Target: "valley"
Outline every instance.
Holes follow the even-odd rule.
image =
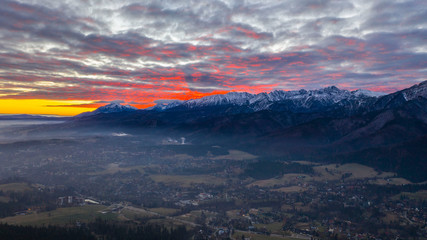
[[[38,124],[0,127],[0,223],[37,226],[53,225],[86,233],[113,234],[102,232],[110,227],[130,231],[144,227],[165,228],[164,233],[187,235],[194,239],[241,239],[247,237],[254,239],[426,239],[427,203],[426,149],[427,139],[426,81],[410,88],[387,95],[377,95],[364,91],[347,91],[332,87],[317,90],[284,92],[277,91],[266,94],[233,93],[171,103],[143,110],[115,103],[57,122],[54,118],[44,117],[43,121],[50,120],[52,124]]]
[[[414,228],[424,231],[427,214],[424,210],[427,199],[423,193],[427,188],[424,183],[413,183],[392,172],[386,172],[356,163],[325,163],[305,161],[284,161],[220,145],[197,145],[188,138],[189,144],[164,144],[165,136],[130,135],[123,137],[110,135],[74,140],[44,140],[29,144],[22,142],[1,145],[2,174],[9,183],[0,184],[4,203],[11,202],[10,194],[16,191],[43,194],[49,192],[52,210],[40,207],[39,203],[26,203],[12,216],[3,215],[0,221],[4,223],[71,226],[100,219],[121,222],[138,222],[182,225],[190,229],[203,230],[200,237],[215,236],[219,238],[249,236],[259,239],[301,239],[357,236],[374,237],[410,236]],[[85,202],[58,205],[58,198],[66,196],[88,199],[97,203]],[[16,186],[23,181],[29,183]]]

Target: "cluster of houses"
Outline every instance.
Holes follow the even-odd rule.
[[[213,195],[208,193],[201,193],[197,195],[195,200],[181,200],[175,203],[175,205],[182,207],[188,205],[198,206],[200,201],[205,201],[213,198]]]
[[[77,206],[82,206],[86,204],[98,204],[100,203],[96,201],[91,199],[86,199],[82,197],[74,196],[64,196],[62,197],[58,197],[57,201],[57,205],[62,207]]]

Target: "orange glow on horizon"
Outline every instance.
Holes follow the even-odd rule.
[[[43,114],[50,115],[73,116],[83,112],[96,110],[96,108],[90,106],[86,107],[77,106],[75,105],[89,104],[93,101],[65,100],[57,100],[35,99],[0,99],[0,114]]]
[[[109,94],[101,100],[99,99],[76,99],[62,100],[40,99],[0,99],[0,114],[32,114],[47,115],[74,116],[83,112],[93,111],[102,106],[106,105],[110,102],[121,99],[124,100],[124,105],[128,104],[139,109],[143,109],[154,106],[156,100],[184,100],[197,99],[208,96],[220,94],[225,94],[231,92],[247,92],[255,94],[262,92],[270,92],[279,87],[278,83],[272,84],[267,84],[251,86],[245,85],[231,85],[227,84],[222,85],[231,90],[216,90],[209,92],[202,92],[189,90],[172,93],[157,92],[153,94],[140,93],[134,94],[131,92],[123,94]],[[389,87],[382,86],[366,88],[368,90],[388,93],[400,90]],[[359,89],[345,83],[336,84],[339,88],[351,90]],[[330,77],[335,78],[342,77],[339,73],[329,74]],[[298,77],[288,79],[288,81],[300,81],[304,79]],[[297,85],[302,89],[308,85],[303,84]],[[196,72],[194,77],[199,77],[200,73]],[[287,91],[290,89],[283,89],[282,90]],[[179,89],[184,90],[185,88]]]
[[[32,114],[51,115],[70,116],[74,116],[83,112],[93,111],[98,108],[109,103],[98,103],[97,100],[60,100],[38,99],[0,99],[0,114]],[[231,91],[217,91],[219,90],[206,93],[195,91],[191,91],[183,93],[171,95],[170,97],[166,96],[151,97],[148,99],[144,99],[144,102],[134,103],[129,104],[135,107],[141,109],[147,108],[155,105],[154,101],[162,99],[171,99],[184,100],[195,99],[217,94],[225,94]],[[125,100],[131,102],[133,99],[127,99]],[[125,105],[130,103],[121,103]]]

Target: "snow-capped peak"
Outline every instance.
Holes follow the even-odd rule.
[[[363,89],[357,89],[359,90],[352,91],[352,95],[353,94],[356,96],[362,96],[375,97],[379,97],[385,95],[386,95],[386,93],[380,92],[376,92]]]
[[[248,102],[254,95],[246,92],[230,92],[226,94],[213,95],[204,97],[199,99],[195,99],[189,100],[184,102],[183,105],[190,108],[202,106],[224,105],[239,105],[239,106],[247,104]]]
[[[269,109],[274,103],[291,104],[297,108],[308,109],[315,105],[331,106],[344,100],[349,100],[358,102],[362,102],[367,98],[376,98],[385,94],[366,90],[358,90],[354,91],[342,90],[334,86],[330,86],[325,88],[314,90],[303,90],[291,91],[275,90],[269,93],[265,93],[253,94],[245,92],[230,92],[226,94],[208,96],[198,99],[193,99],[181,102],[173,102],[171,103],[158,105],[150,109],[165,110],[179,106],[187,108],[194,108],[210,106],[223,106],[227,105],[240,106],[246,106],[255,111]]]
[[[146,110],[152,110],[161,111],[170,108],[175,107],[180,105],[185,101],[179,100],[157,100],[153,102],[157,104],[156,105],[152,107],[146,108]]]
[[[286,102],[300,108],[310,108],[313,104],[329,106],[344,100],[360,101],[361,103],[366,98],[376,98],[384,95],[384,93],[368,91],[369,90],[358,90],[354,91],[342,90],[334,86],[330,86],[325,88],[314,90],[303,90],[291,91],[275,90],[269,93],[265,93],[253,94],[245,92],[230,92],[226,94],[214,95],[208,96],[198,99],[193,99],[181,102],[181,101],[158,105],[150,109],[165,110],[175,107],[180,106],[187,108],[194,108],[210,106],[230,105],[239,106],[247,106],[254,111],[258,111],[268,109],[272,104],[280,102],[282,103]]]
[[[114,102],[107,105],[101,107],[95,110],[93,113],[97,114],[98,113],[107,113],[122,112],[126,112],[139,110],[137,108],[130,105],[123,105]]]
[[[422,82],[409,88],[405,89],[401,91],[404,96],[406,101],[412,100],[417,98],[418,97],[422,97],[427,98],[427,81],[423,81],[425,82]]]
[[[122,105],[119,103],[113,102],[109,104],[101,107],[100,107],[94,111],[90,112],[85,112],[78,115],[75,117],[85,117],[94,115],[102,113],[107,113],[126,112],[130,112],[138,110],[139,109],[130,105]]]

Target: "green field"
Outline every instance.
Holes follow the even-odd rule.
[[[151,178],[156,182],[162,182],[166,184],[177,184],[185,187],[189,187],[193,184],[207,184],[220,185],[225,184],[225,179],[209,175],[150,175],[150,179]]]
[[[355,163],[348,163],[343,165],[337,164],[322,165],[313,167],[316,173],[321,176],[314,177],[314,181],[338,180],[340,180],[344,174],[351,174],[348,179],[357,179],[376,178],[393,177],[394,173],[387,172],[379,173],[372,168],[367,166]]]
[[[192,227],[190,225],[182,223],[182,222],[171,219],[151,219],[147,222],[151,224],[156,224],[167,227],[167,228],[171,228],[179,226],[185,226],[189,231]]]
[[[283,230],[283,224],[278,222],[273,222],[275,223],[265,224],[254,224],[255,227],[259,229],[263,229],[264,228],[268,230],[269,231],[274,234],[278,234],[282,235],[286,233]]]
[[[252,183],[247,186],[250,187],[254,186],[265,187],[272,187],[276,185],[281,186],[283,185],[288,186],[295,186],[299,184],[300,183],[305,183],[313,180],[314,179],[310,175],[304,174],[288,173],[290,174],[285,174],[280,178],[272,178],[263,180],[259,180]]]
[[[149,212],[143,211],[144,210],[138,211],[133,210],[135,209],[130,209],[124,208],[126,209],[123,209],[118,217],[119,220],[137,220],[141,218],[150,218],[154,216],[154,215]]]
[[[145,166],[141,166],[121,167],[116,163],[110,163],[112,164],[108,164],[106,168],[103,170],[95,172],[91,172],[87,174],[90,175],[97,175],[114,174],[120,172],[128,172],[134,170],[136,170],[140,172],[141,174],[145,172],[144,171]]]
[[[102,210],[106,209],[106,206],[98,205],[88,205],[80,207],[60,208],[55,210],[47,212],[36,213],[32,213],[27,215],[8,217],[0,219],[0,222],[4,223],[20,225],[33,225],[37,226],[48,225],[72,225],[76,223],[76,221],[85,222],[93,221],[95,218],[110,219],[116,219],[118,215],[111,213],[101,213]]]
[[[214,157],[212,158],[218,160],[222,159],[229,160],[234,160],[238,161],[245,160],[250,160],[257,159],[258,157],[249,153],[243,151],[237,150],[228,150],[229,154],[227,155],[222,155]]]
[[[170,208],[150,208],[149,210],[153,212],[157,213],[164,216],[170,216],[178,212],[179,211],[178,209]]]
[[[394,173],[386,172],[379,173],[372,168],[364,165],[352,163],[342,165],[338,164],[317,165],[313,167],[315,174],[303,174],[291,173],[285,174],[280,178],[274,178],[255,181],[248,185],[248,187],[256,186],[265,187],[284,186],[289,188],[278,188],[277,191],[288,192],[294,192],[305,191],[301,188],[290,188],[301,184],[314,181],[315,182],[332,181],[341,180],[343,176],[348,175],[348,179],[363,179],[376,178],[374,183],[379,185],[381,181],[386,182],[383,178],[388,178],[394,176]],[[393,182],[398,185],[411,183],[408,180],[402,179],[392,178]]]

